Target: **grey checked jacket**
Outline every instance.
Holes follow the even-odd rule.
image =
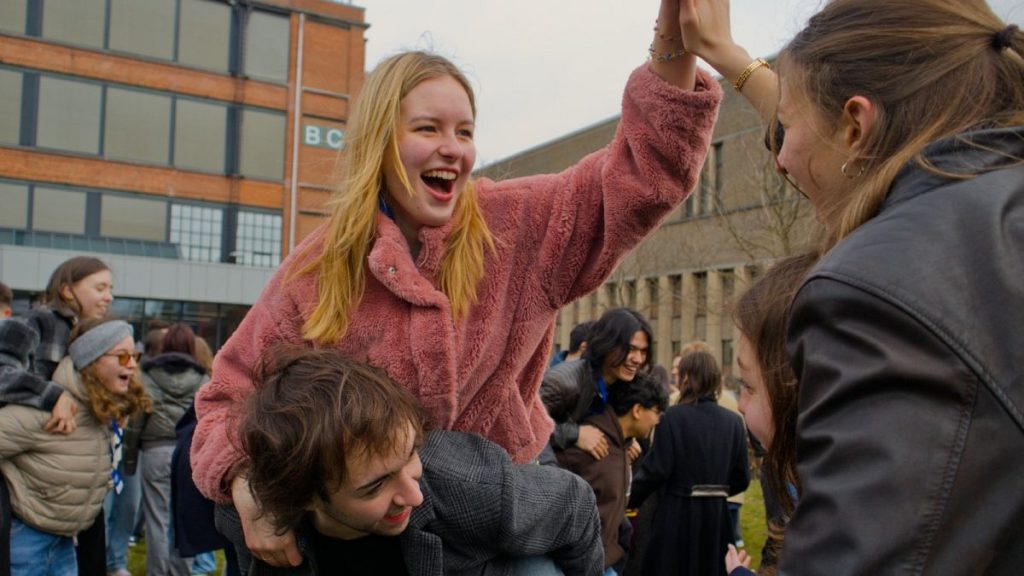
[[[568,471],[550,466],[514,464],[502,448],[476,435],[446,431],[431,431],[420,454],[424,469],[421,485],[424,503],[413,510],[408,527],[399,538],[409,576],[477,575],[512,576],[515,557],[546,555],[568,576],[594,576],[603,573],[603,552],[600,536],[600,525],[593,491],[583,480]],[[248,573],[252,576],[314,576],[328,573],[319,571],[315,558],[310,557],[308,544],[301,529],[298,534],[299,546],[306,560],[301,567],[289,569],[272,568],[257,561]],[[243,569],[248,556],[237,515],[232,508],[218,506],[218,528],[237,546]]]

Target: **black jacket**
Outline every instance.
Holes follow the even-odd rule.
[[[1024,563],[1024,164],[991,171],[1009,155],[1024,159],[1024,127],[976,132],[965,136],[1003,153],[983,152],[952,139],[930,145],[926,155],[941,168],[985,173],[966,181],[953,181],[910,166],[899,175],[879,214],[837,245],[809,275],[794,301],[788,341],[794,369],[801,383],[798,429],[798,471],[802,481],[801,500],[787,531],[780,567],[785,575],[854,574],[1017,574]]]
[[[548,369],[544,376],[539,390],[542,401],[556,424],[551,436],[550,443],[554,450],[561,451],[575,445],[578,438],[578,422],[588,415],[597,394],[593,368],[586,358],[573,361],[564,362]]]

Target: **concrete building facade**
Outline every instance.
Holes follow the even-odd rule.
[[[228,337],[284,256],[321,221],[333,183],[350,103],[364,81],[364,8],[326,0],[4,0],[0,5],[0,279],[16,290],[16,309],[25,309],[58,263],[78,253],[91,253],[110,263],[115,274],[115,313],[130,320],[141,330],[151,318],[189,322],[216,347]]]
[[[809,248],[819,237],[810,204],[776,173],[773,159],[764,144],[765,127],[754,109],[724,81],[725,96],[699,183],[686,202],[668,216],[661,226],[620,263],[610,279],[597,291],[563,308],[556,321],[555,350],[567,348],[572,327],[583,321],[596,319],[609,307],[630,306],[650,319],[656,340],[652,343],[652,361],[668,367],[672,358],[687,341],[702,340],[708,343],[727,372],[734,370],[737,336],[729,311],[732,299],[777,258]],[[620,118],[614,117],[486,166],[477,175],[496,179],[560,171],[606,145],[614,136]]]

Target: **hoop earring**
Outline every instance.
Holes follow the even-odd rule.
[[[851,161],[846,161],[841,167],[841,173],[848,179],[854,179],[859,177],[863,175],[865,171],[865,166],[861,164],[860,170],[855,174],[851,175],[848,171],[848,165]]]

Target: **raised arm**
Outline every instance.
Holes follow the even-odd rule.
[[[684,15],[681,20],[689,22],[691,32],[685,36],[688,49],[703,59],[717,71],[734,87],[739,83],[741,93],[755,108],[764,121],[768,122],[774,119],[779,96],[778,77],[768,66],[763,64],[749,54],[746,49],[733,40],[731,32],[730,0],[683,0],[681,10]]]

